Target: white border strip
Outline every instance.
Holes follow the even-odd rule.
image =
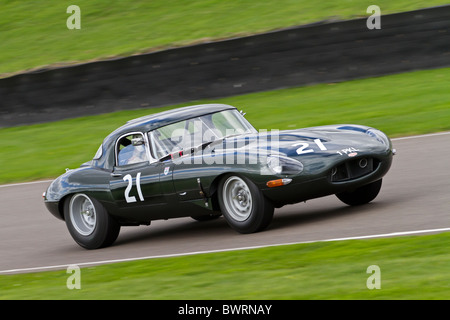
[[[31,272],[36,272],[57,269],[64,269],[71,265],[75,265],[82,267],[115,263],[161,258],[180,257],[201,254],[216,253],[225,252],[246,250],[280,246],[302,244],[307,244],[321,242],[329,242],[353,240],[369,239],[399,236],[429,233],[436,233],[450,231],[450,227],[444,228],[420,230],[388,233],[372,235],[349,237],[307,241],[275,244],[262,245],[245,247],[213,250],[182,253],[162,255],[140,257],[119,259],[107,260],[93,262],[75,263],[60,265],[37,267],[5,270],[1,270],[0,274]]]

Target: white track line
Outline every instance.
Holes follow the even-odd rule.
[[[54,180],[39,180],[41,181],[36,181],[20,183],[10,184],[0,185],[0,188],[12,187],[21,186],[36,184],[46,183],[50,183]]]
[[[421,135],[409,136],[396,138],[390,139],[393,141],[407,140],[411,139],[424,138],[437,136],[448,135],[450,134],[450,132],[441,132],[437,133],[427,134]]]
[[[349,237],[307,241],[286,243],[262,245],[256,246],[243,247],[223,249],[202,251],[192,252],[173,254],[150,256],[130,258],[107,260],[92,262],[75,263],[60,265],[38,267],[15,269],[5,270],[1,270],[0,274],[28,272],[37,272],[41,271],[63,269],[69,266],[75,265],[79,267],[83,267],[95,265],[100,265],[114,263],[134,261],[151,259],[162,258],[178,257],[202,254],[236,251],[255,249],[279,246],[314,243],[319,242],[329,242],[366,239],[380,238],[428,233],[436,233],[450,231],[450,227],[446,228],[433,229],[409,231],[372,235]]]

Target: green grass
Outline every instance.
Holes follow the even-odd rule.
[[[208,103],[215,102],[231,104],[247,112],[246,118],[258,129],[289,129],[337,123],[356,123],[375,127],[394,137],[450,130],[450,92],[448,88],[450,76],[450,68],[443,68],[338,83],[286,89],[250,94],[211,101],[197,101],[191,103]],[[130,119],[182,105],[163,108],[126,111],[35,125],[7,128],[0,129],[0,167],[9,169],[0,171],[0,183],[6,183],[50,178],[60,175],[67,167],[74,168],[91,159],[105,136]]]
[[[69,275],[65,270],[60,271],[0,276],[0,299],[175,299],[217,299],[340,299],[441,299],[450,300],[450,252],[445,244],[450,243],[450,232],[434,235],[365,240],[357,240],[290,245],[229,252],[202,254],[191,256],[153,259],[91,267],[81,269],[81,289],[69,290],[65,285]],[[366,273],[370,265],[377,265],[380,269],[380,289],[368,289],[366,283],[371,274]]]
[[[133,54],[217,39],[250,34],[328,19],[341,19],[370,16],[366,12],[368,6],[374,4],[371,0],[350,0],[340,1],[328,0],[318,1],[296,0],[235,0],[231,1],[215,0],[145,0],[123,1],[97,0],[58,1],[42,0],[0,0],[0,75],[4,76],[24,70],[50,65],[61,65],[119,56],[127,56]],[[382,15],[397,12],[447,4],[446,0],[396,0],[377,0],[376,4],[381,8]],[[66,13],[67,6],[77,4],[81,9],[81,30],[67,30],[66,21],[70,15]]]

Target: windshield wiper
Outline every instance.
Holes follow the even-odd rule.
[[[214,142],[219,141],[217,140],[212,140],[214,141],[209,141],[201,144],[195,147],[189,148],[184,149],[170,153],[163,157],[158,160],[162,162],[167,160],[174,159],[184,156],[184,155],[193,154],[200,150],[204,150],[206,147]]]

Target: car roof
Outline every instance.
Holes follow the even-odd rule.
[[[173,109],[145,116],[130,120],[124,125],[114,131],[105,138],[104,143],[108,144],[111,139],[116,140],[117,137],[130,132],[147,132],[170,124],[204,115],[218,112],[226,110],[236,109],[235,107],[224,104],[200,104]]]
[[[173,109],[145,116],[131,120],[108,135],[104,140],[102,144],[102,156],[98,159],[93,159],[93,165],[99,167],[108,168],[113,166],[113,158],[110,159],[112,152],[108,152],[113,149],[116,139],[128,133],[137,132],[147,132],[170,124],[189,119],[201,116],[226,110],[236,110],[236,108],[232,106],[224,104],[200,104]]]
[[[170,124],[204,115],[231,109],[236,109],[235,107],[223,104],[201,104],[173,109],[153,114],[130,120],[124,125],[113,132],[114,133],[129,131],[136,131],[147,132]]]

